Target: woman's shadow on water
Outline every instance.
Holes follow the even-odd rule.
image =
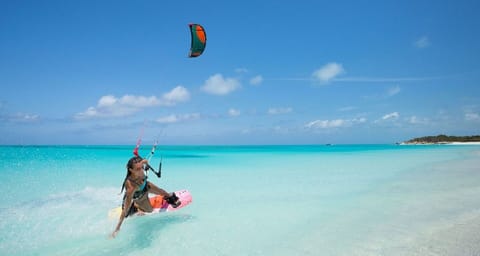
[[[189,214],[173,214],[166,216],[142,216],[135,220],[135,223],[130,223],[136,226],[135,230],[132,234],[135,238],[130,245],[132,249],[143,249],[151,246],[153,242],[157,239],[159,235],[169,235],[163,232],[162,231],[169,227],[188,222],[194,220],[193,216]]]

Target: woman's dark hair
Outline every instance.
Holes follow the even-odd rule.
[[[137,163],[138,163],[143,160],[143,158],[139,156],[134,156],[136,157],[132,157],[128,162],[126,166],[127,170],[128,173],[129,171],[129,169],[133,168],[133,165]]]
[[[130,175],[130,169],[133,168],[133,165],[142,161],[143,159],[142,157],[138,156],[134,156],[128,161],[126,166],[127,172],[126,176],[122,185],[122,188],[120,194],[122,193],[125,187],[125,183],[128,178]]]

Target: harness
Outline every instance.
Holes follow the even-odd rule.
[[[135,199],[139,199],[141,197],[148,191],[147,182],[147,176],[146,178],[145,176],[144,181],[134,193],[133,197],[134,201]],[[131,179],[130,181],[132,181]]]
[[[138,210],[136,206],[135,207],[135,202],[145,197],[147,197],[147,201],[148,199],[148,190],[149,186],[147,184],[147,178],[145,175],[144,181],[134,193],[133,196],[132,204],[129,211],[126,215],[125,217],[127,217],[137,212]],[[124,194],[122,205],[122,210],[124,205],[126,197],[126,194]],[[129,182],[135,183],[134,181],[129,178],[127,179],[131,181]]]

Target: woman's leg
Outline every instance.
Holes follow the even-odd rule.
[[[153,209],[149,200],[148,193],[144,193],[140,198],[134,200],[134,203],[136,207],[140,210],[144,212],[152,212],[153,210]]]
[[[148,185],[148,192],[155,193],[153,194],[161,195],[163,198],[165,200],[175,208],[179,206],[181,203],[178,198],[174,193],[171,194],[162,189],[158,187],[152,183],[148,181],[146,182],[148,182],[147,187]]]
[[[148,181],[147,180],[147,184],[148,192],[149,192],[154,194],[164,196],[162,197],[167,198],[171,195],[169,193],[162,189],[158,187],[154,184]]]

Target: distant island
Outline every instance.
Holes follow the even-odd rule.
[[[447,144],[457,142],[465,143],[474,142],[480,142],[480,135],[466,136],[449,136],[445,135],[441,134],[443,135],[432,136],[428,136],[416,138],[404,142],[401,144]]]

